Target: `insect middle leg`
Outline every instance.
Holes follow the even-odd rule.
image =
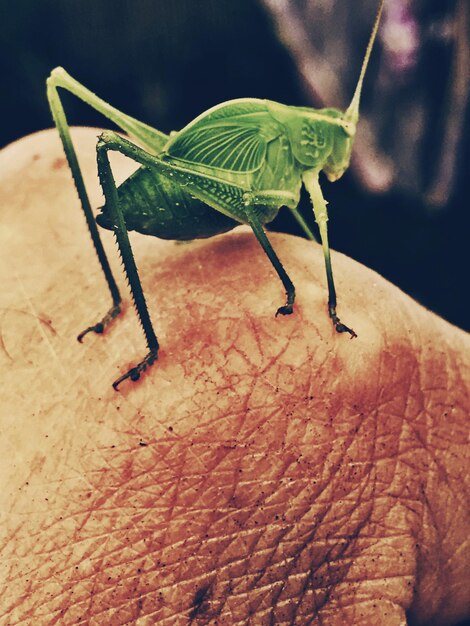
[[[292,314],[295,297],[295,287],[271,245],[261,224],[257,216],[255,207],[249,205],[245,207],[249,223],[258,241],[271,262],[283,284],[286,291],[287,300],[285,305],[278,308],[276,314],[287,315]]]

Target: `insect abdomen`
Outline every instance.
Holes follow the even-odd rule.
[[[164,239],[179,240],[187,240],[199,238],[205,238],[230,230],[240,223],[215,210],[172,183],[166,178],[142,166],[118,188],[119,203],[125,218],[127,229]],[[112,230],[113,226],[106,204],[96,219],[97,223],[104,228]]]

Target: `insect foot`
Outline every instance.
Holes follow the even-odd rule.
[[[353,338],[357,338],[357,335],[354,330],[348,327],[342,323],[336,313],[336,307],[329,304],[329,314],[332,321],[334,325],[336,332],[343,333],[347,332],[351,335],[351,339]]]
[[[83,331],[77,336],[77,339],[81,344],[85,335],[91,332],[95,332],[97,334],[102,334],[107,326],[120,314],[121,310],[120,304],[116,304],[111,308],[101,321],[94,325],[87,328]]]
[[[353,338],[357,338],[357,335],[354,330],[348,327],[342,323],[338,321],[335,325],[335,329],[338,333],[342,333],[346,332],[350,334],[351,335],[351,339]]]
[[[158,356],[158,348],[150,351],[146,356],[139,364],[132,368],[124,375],[119,378],[113,382],[113,388],[117,391],[120,384],[125,380],[129,378],[134,382],[138,380],[143,372],[144,372],[157,360]]]
[[[289,315],[293,313],[293,306],[292,304],[288,304],[278,308],[276,313],[275,316],[282,315]]]

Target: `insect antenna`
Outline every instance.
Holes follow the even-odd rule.
[[[359,106],[363,82],[372,49],[376,36],[384,4],[384,0],[380,0],[373,27],[366,50],[359,77],[354,93],[353,97],[349,106],[345,113],[344,120],[356,124],[359,117]]]

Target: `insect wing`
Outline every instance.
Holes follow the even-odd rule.
[[[225,103],[206,112],[170,139],[164,150],[169,157],[204,167],[221,171],[247,173],[255,172],[262,166],[265,160],[268,143],[280,135],[282,130],[278,122],[272,118],[264,102],[255,100],[241,100]]]

